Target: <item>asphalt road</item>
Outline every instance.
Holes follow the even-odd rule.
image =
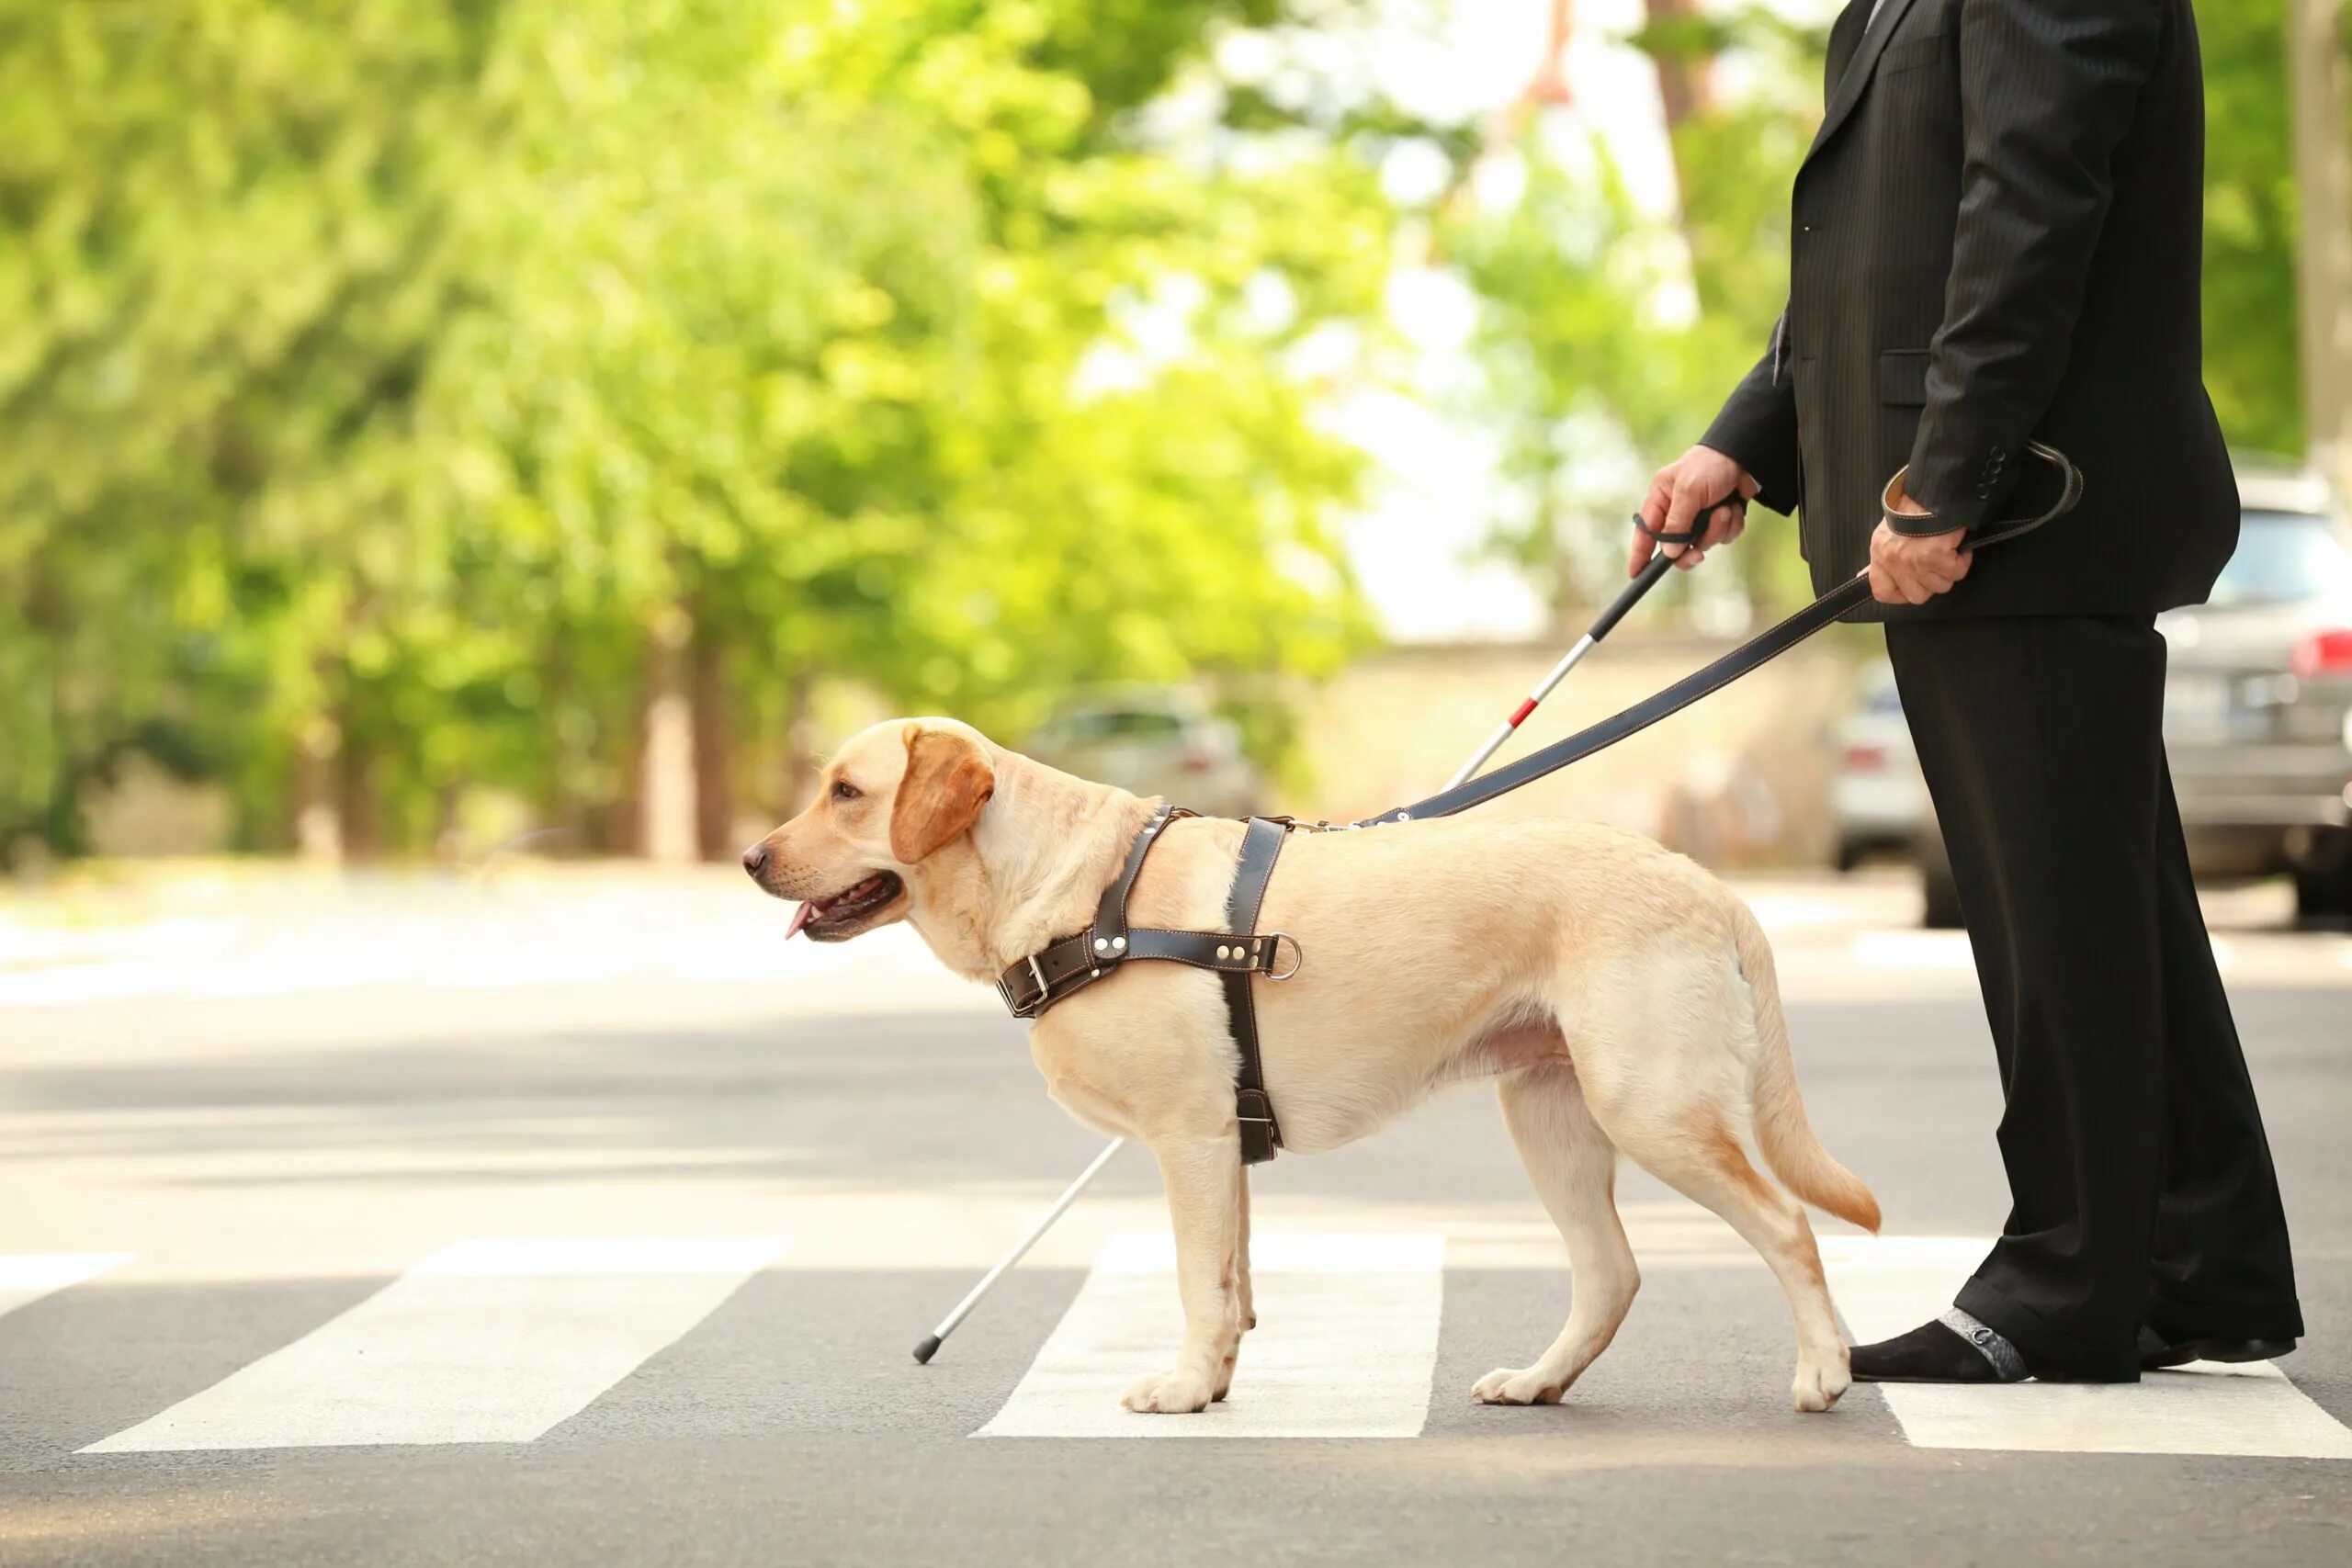
[[[2217,905],[2222,943],[2295,1225],[2310,1338],[2268,1376],[2168,1375],[2129,1389],[1976,1391],[1954,1404],[1858,1387],[1827,1416],[1787,1408],[1793,1334],[1770,1277],[1721,1225],[1643,1177],[1621,1186],[1645,1286],[1621,1337],[1558,1408],[1485,1409],[1467,1391],[1492,1366],[1524,1364],[1557,1330],[1571,1284],[1485,1091],[1460,1090],[1363,1146],[1259,1173],[1261,1315],[1230,1403],[1198,1419],[1124,1416],[1119,1388],[1165,1363],[1170,1296],[1152,1253],[1164,1219],[1149,1162],[1132,1150],[927,1368],[908,1348],[1100,1145],[1046,1101],[1015,1026],[892,940],[833,953],[776,946],[783,916],[721,881],[687,886],[375,887],[245,913],[170,911],[135,930],[0,947],[0,1563],[790,1563],[1421,1562],[2341,1563],[2352,1503],[2352,937],[2285,933],[2262,897]],[[2002,1219],[1991,1053],[1957,940],[1909,931],[1899,888],[1813,883],[1755,890],[1781,953],[1805,1094],[1825,1141],[1876,1187],[1894,1239],[1877,1244],[1818,1222],[1849,1325],[1912,1312]]]

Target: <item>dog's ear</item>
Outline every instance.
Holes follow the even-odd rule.
[[[908,763],[894,802],[890,830],[891,853],[903,864],[919,863],[970,829],[994,789],[994,773],[983,749],[968,736],[952,730],[914,728],[907,739]]]

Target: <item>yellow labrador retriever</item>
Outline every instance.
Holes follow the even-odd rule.
[[[1817,1143],[1801,1102],[1767,940],[1748,909],[1707,871],[1641,838],[1603,827],[1470,816],[1343,833],[1295,835],[1281,859],[1258,928],[1295,936],[1305,963],[1291,983],[1256,987],[1265,1077],[1290,1153],[1326,1152],[1366,1135],[1449,1081],[1492,1077],[1522,1164],[1566,1243],[1576,1283],[1566,1327],[1531,1367],[1490,1371],[1473,1391],[1489,1404],[1555,1403],[1611,1339],[1635,1295],[1639,1275],[1612,1201],[1615,1157],[1623,1153],[1727,1221],[1768,1262],[1784,1289],[1797,1325],[1796,1408],[1823,1411],[1849,1386],[1848,1359],[1804,1210],[1750,1164],[1746,1136],[1795,1196],[1874,1232],[1880,1216],[1874,1196]],[[802,903],[790,929],[831,942],[906,919],[950,969],[982,983],[1055,940],[1084,930],[1154,803],[1014,755],[951,719],[909,719],[878,725],[850,740],[824,773],[817,802],[744,855],[763,890]],[[1143,1142],[1159,1163],[1170,1207],[1186,1328],[1173,1370],[1136,1382],[1123,1402],[1136,1412],[1196,1413],[1227,1394],[1250,1309],[1248,1196],[1235,1111],[1236,1055],[1218,976],[1177,964],[1136,964],[1061,1002],[1034,1024],[1032,1052],[1053,1099],[1088,1126]],[[1220,930],[1243,829],[1238,821],[1180,819],[1147,860],[1129,909],[1137,925]]]

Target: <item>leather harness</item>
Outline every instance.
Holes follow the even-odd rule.
[[[1828,592],[1779,625],[1640,704],[1513,762],[1419,802],[1349,824],[1301,823],[1287,818],[1250,818],[1228,897],[1226,931],[1196,931],[1130,927],[1126,918],[1127,900],[1150,849],[1171,821],[1200,814],[1162,803],[1137,833],[1118,875],[1102,895],[1092,925],[1013,964],[1001,975],[997,987],[1015,1019],[1029,1020],[1136,959],[1178,962],[1221,975],[1238,1059],[1236,1100],[1243,1163],[1259,1164],[1273,1158],[1281,1145],[1280,1130],[1265,1087],[1251,986],[1254,976],[1279,982],[1293,978],[1305,959],[1302,947],[1287,932],[1259,933],[1255,927],[1280,850],[1289,832],[1347,830],[1450,816],[1492,800],[1628,738],[1752,671],[1871,600],[1866,573]],[[2062,493],[2045,513],[1978,529],[1960,547],[1966,551],[2013,541],[2072,512],[2083,495],[2083,476],[2061,452],[2030,442],[2028,452],[2060,470]],[[1694,544],[1704,535],[1712,506],[1684,533],[1661,533],[1636,518],[1636,525],[1664,544]],[[1281,943],[1291,943],[1291,966],[1279,970]],[[1890,509],[1903,475],[1886,488]],[[1611,613],[1612,617],[1630,604],[1630,594]]]
[[[1227,910],[1227,931],[1202,931],[1133,927],[1127,921],[1126,902],[1149,851],[1170,822],[1199,814],[1163,803],[1137,832],[1118,875],[1102,893],[1092,925],[1013,964],[1001,974],[997,986],[1014,1019],[1032,1020],[1053,1005],[1116,972],[1123,964],[1135,960],[1168,960],[1218,973],[1222,977],[1231,1032],[1238,1054],[1235,1095],[1244,1164],[1271,1161],[1281,1145],[1280,1134],[1264,1082],[1250,979],[1259,975],[1277,983],[1295,976],[1304,956],[1295,939],[1283,932],[1259,933],[1255,925],[1283,843],[1295,824],[1282,818],[1253,818],[1249,820]],[[1282,969],[1282,943],[1290,942],[1290,966]]]

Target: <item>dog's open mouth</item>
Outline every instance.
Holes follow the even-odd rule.
[[[801,904],[786,936],[805,931],[813,941],[842,940],[857,932],[865,923],[891,906],[904,892],[904,884],[895,873],[876,872],[839,893]]]

